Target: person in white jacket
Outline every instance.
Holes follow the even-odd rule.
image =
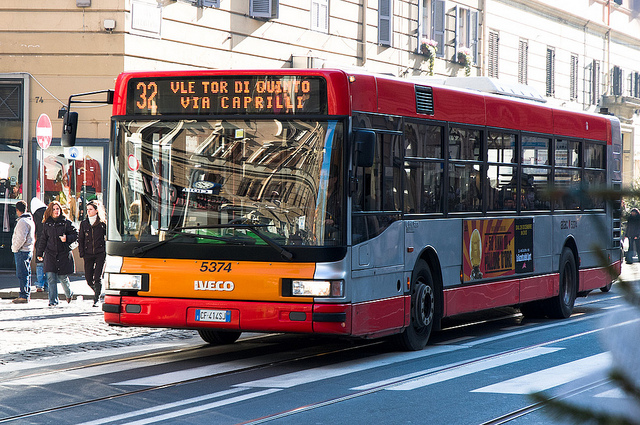
[[[16,267],[16,275],[19,281],[20,287],[20,293],[19,298],[13,300],[14,303],[26,303],[29,301],[31,285],[31,260],[33,252],[35,239],[35,224],[31,216],[27,211],[27,203],[21,200],[16,203],[16,212],[18,217],[12,238],[12,253],[13,251]]]

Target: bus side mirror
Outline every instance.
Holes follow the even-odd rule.
[[[374,161],[376,134],[374,131],[366,130],[360,130],[355,132],[354,136],[356,164],[357,167],[371,167]]]
[[[64,147],[70,147],[75,146],[77,128],[78,120],[78,112],[66,111],[63,118],[63,129],[61,139],[61,145]]]

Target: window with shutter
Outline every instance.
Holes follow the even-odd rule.
[[[22,104],[22,85],[13,83],[0,83],[0,121],[15,121],[22,120],[23,111]]]
[[[592,75],[592,62],[585,65],[583,72],[583,85],[584,89],[583,94],[583,102],[586,106],[591,103],[592,93],[591,94],[592,85],[591,81]]]
[[[640,73],[636,72],[634,72],[634,89],[633,96],[637,98],[640,98]]]
[[[600,94],[600,62],[596,60],[593,60],[592,65],[591,91],[592,95],[591,100],[591,105],[597,105],[599,100]]]
[[[392,27],[391,23],[392,15],[392,4],[391,0],[379,0],[378,19],[378,43],[381,45],[391,46]]]
[[[488,76],[492,78],[498,78],[499,73],[498,72],[499,45],[499,34],[494,31],[489,31],[489,41],[488,64]]]
[[[444,57],[445,37],[445,2],[442,0],[434,0],[432,4],[432,39],[437,42],[437,48],[436,57]]]
[[[518,63],[518,82],[522,84],[528,84],[528,40],[519,40]]]
[[[455,6],[455,17],[456,21],[455,30],[455,38],[456,56],[460,47],[468,48],[470,52],[473,63],[477,63],[477,57],[478,51],[477,47],[479,30],[478,29],[478,12],[459,6]]]
[[[555,94],[555,49],[547,46],[546,61],[546,96],[553,97]]]
[[[622,70],[619,66],[614,66],[612,70],[612,83],[613,95],[617,96],[621,96],[623,91],[623,79]]]
[[[311,30],[327,33],[328,31],[329,9],[329,0],[312,0],[311,5]]]
[[[474,63],[479,63],[479,51],[478,47],[480,30],[479,27],[479,21],[478,17],[479,15],[478,11],[470,11],[469,20],[469,33],[470,37],[469,42],[469,47],[471,51]]]
[[[254,18],[273,19],[278,19],[279,0],[250,0],[250,10],[249,15]]]
[[[198,5],[204,7],[219,7],[220,5],[220,0],[198,0]]]
[[[570,100],[574,101],[578,99],[578,54],[571,54],[570,73]]]

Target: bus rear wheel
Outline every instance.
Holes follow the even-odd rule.
[[[221,331],[206,329],[197,330],[201,338],[206,342],[213,345],[222,345],[231,344],[235,342],[240,336],[242,332],[226,331]]]
[[[560,319],[569,317],[572,313],[575,302],[577,291],[577,271],[575,258],[572,251],[568,248],[564,248],[560,259],[559,282],[559,294],[555,297],[549,300],[547,306],[547,313],[550,318],[556,318]]]
[[[435,310],[435,286],[429,266],[424,260],[420,260],[416,265],[412,277],[411,312],[410,324],[401,334],[397,335],[397,341],[403,350],[417,351],[423,349],[426,345],[430,336],[433,327]]]

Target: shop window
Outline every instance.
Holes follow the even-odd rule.
[[[85,206],[87,202],[96,199],[104,203],[104,183],[103,179],[104,161],[104,146],[75,146],[77,155],[74,160],[69,157],[68,148],[57,146],[50,146],[43,154],[42,168],[40,165],[40,152],[38,152],[36,188],[36,196],[40,197],[47,204],[54,200],[59,201],[63,207],[65,215],[73,221],[78,222],[85,218]],[[68,154],[65,156],[65,148]]]

